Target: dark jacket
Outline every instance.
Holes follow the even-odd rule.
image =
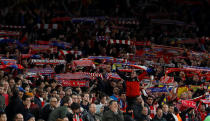
[[[163,117],[159,119],[157,116],[157,114],[153,119],[152,121],[168,121],[164,118]]]
[[[118,111],[118,113],[116,115],[113,111],[109,110],[105,112],[102,118],[102,121],[124,121],[124,119],[123,115],[121,111]]]
[[[164,118],[168,121],[175,121],[175,120],[172,114],[170,113],[164,114],[163,112],[163,118]]]
[[[95,115],[91,114],[90,112],[86,112],[83,117],[83,119],[82,117],[83,121],[98,121],[95,119],[97,119]]]
[[[15,114],[20,113],[23,115],[24,119],[24,121],[28,121],[26,120],[33,115],[30,113],[30,109],[25,108],[25,105],[21,102],[18,106],[17,104],[17,109]]]
[[[62,106],[60,107],[59,107],[52,111],[49,116],[48,121],[56,121],[56,119],[61,118],[62,119],[66,117],[68,113],[68,107],[66,106]]]
[[[132,117],[131,115],[126,113],[124,116],[124,121],[135,121]]]
[[[141,104],[135,104],[133,108],[133,111],[135,119],[135,120],[139,121],[137,120],[141,120],[142,116],[141,115],[143,108]],[[150,109],[148,105],[147,104],[143,105],[148,108],[148,114],[150,114]]]
[[[47,105],[43,107],[41,111],[40,118],[46,121],[48,120],[50,113],[55,109],[51,107],[50,104],[47,104]]]
[[[0,95],[0,111],[4,112],[6,106],[5,103],[5,97],[2,95]]]

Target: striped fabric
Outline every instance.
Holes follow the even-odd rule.
[[[21,26],[9,25],[0,25],[0,28],[4,28],[17,29],[25,29],[27,27],[25,26]]]
[[[21,34],[21,32],[14,31],[10,31],[0,30],[0,36],[20,36]]]
[[[58,24],[37,24],[38,29],[59,29],[60,28]]]
[[[109,41],[108,39],[108,44],[120,44],[133,45],[133,42],[130,40],[118,40],[110,39]]]
[[[59,53],[60,54],[64,56],[64,55],[69,54],[73,54],[82,55],[82,52],[80,51],[73,51],[75,50],[68,51],[64,50],[60,50]]]

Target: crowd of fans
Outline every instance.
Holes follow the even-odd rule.
[[[210,39],[208,39],[209,29],[209,5],[207,0],[173,0],[114,0],[110,1],[106,0],[65,0],[61,1],[51,0],[12,0],[4,1],[0,0],[0,59],[1,63],[0,68],[0,121],[79,121],[204,121],[208,121],[210,116],[209,100],[210,58]],[[66,80],[75,83],[80,82],[85,80],[86,85],[65,85],[62,80],[58,80],[59,74],[70,74],[70,76],[77,73],[81,74],[78,80],[72,79]],[[183,51],[177,51],[175,55],[162,52],[157,53],[154,49],[154,45],[161,45],[165,47],[177,48]],[[128,82],[133,80],[137,81],[138,94],[131,98],[128,95]],[[35,59],[50,60],[65,60],[65,63],[48,63],[50,62],[35,63]],[[112,43],[107,42],[111,39],[116,40],[132,41],[132,44]],[[84,73],[93,74],[92,78],[85,79],[81,78]],[[22,32],[17,36],[11,36],[8,32]],[[34,69],[38,70],[35,75],[30,75],[30,70]],[[138,47],[134,44],[139,42],[144,42]],[[76,60],[81,60],[82,64],[74,63]],[[142,53],[140,55],[136,54],[139,49]],[[54,73],[47,73],[49,68]],[[91,61],[93,65],[84,64]],[[147,48],[154,52],[146,52]],[[137,65],[141,65],[142,69],[138,69]],[[108,74],[117,75],[117,78]],[[57,25],[54,29],[51,25]],[[19,26],[19,28],[12,26]]]

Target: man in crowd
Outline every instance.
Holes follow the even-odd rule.
[[[110,100],[109,106],[109,110],[104,113],[102,119],[102,121],[124,121],[124,118],[122,112],[119,110],[117,101],[113,100],[111,102]]]
[[[67,96],[66,95],[63,99],[62,105],[51,112],[49,116],[48,121],[56,121],[58,118],[63,119],[66,117],[68,117],[66,116],[70,113],[69,110],[70,105],[71,107],[72,101],[71,97]]]

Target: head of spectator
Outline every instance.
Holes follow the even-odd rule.
[[[24,121],[24,118],[22,114],[19,113],[15,115],[14,121]]]
[[[78,95],[75,93],[74,92],[71,96],[73,102],[77,103],[78,101]]]
[[[169,111],[170,113],[174,113],[174,105],[169,105]]]
[[[142,115],[147,116],[148,114],[148,108],[147,107],[143,107],[142,112],[141,111]]]
[[[15,85],[15,81],[14,78],[10,78],[12,79],[9,79],[9,85],[11,89],[13,89]]]
[[[113,95],[118,97],[119,95],[119,88],[118,87],[114,87],[113,91]]]
[[[162,109],[164,114],[167,114],[169,110],[169,108],[167,104],[163,104]]]
[[[143,100],[141,96],[138,96],[136,99],[136,103],[138,104],[142,104]]]
[[[76,103],[73,102],[71,105],[71,109],[73,112],[73,114],[81,112],[80,111],[80,104]]]
[[[0,85],[0,95],[4,94],[4,86],[1,82]]]
[[[147,101],[148,104],[151,105],[152,105],[154,100],[153,96],[148,96]]]
[[[94,115],[96,112],[96,104],[92,103],[89,105],[89,112]]]
[[[72,103],[72,98],[68,96],[65,96],[62,101],[62,102],[61,106],[65,106],[70,107],[73,102]]]
[[[112,112],[117,113],[118,111],[118,105],[117,101],[113,100],[112,99],[109,103],[109,108]]]
[[[59,92],[63,91],[63,88],[61,84],[59,84],[56,86],[56,90]]]
[[[2,82],[4,86],[4,93],[7,93],[9,88],[9,85],[8,81],[3,81],[5,82]]]
[[[59,98],[61,99],[65,96],[65,92],[64,91],[60,91],[59,94]]]
[[[133,78],[137,77],[137,75],[136,71],[132,71],[131,74],[131,78]]]
[[[82,98],[82,102],[86,102],[89,103],[90,97],[89,93],[85,92],[84,94],[83,92]]]
[[[82,94],[82,91],[80,87],[76,87],[75,89],[78,94]]]
[[[54,110],[58,105],[58,101],[56,97],[51,97],[50,100],[50,105]]]
[[[121,91],[119,97],[120,95],[120,100],[124,101],[125,103],[126,101],[126,92]]]
[[[22,87],[18,87],[18,95],[21,100],[23,96],[25,92],[25,91]]]
[[[99,98],[100,98],[100,104],[105,105],[107,105],[107,96],[105,94],[101,94]]]
[[[80,104],[82,100],[82,96],[78,94],[77,97],[77,103]]]
[[[200,111],[203,112],[207,111],[206,110],[206,106],[203,102],[200,107]]]
[[[191,90],[187,91],[187,93],[188,99],[192,99],[193,92],[191,91],[193,90]]]
[[[53,79],[50,80],[50,84],[53,90],[54,89],[55,89],[57,85],[57,81]]]
[[[157,114],[156,114],[158,119],[161,119],[163,115],[163,110],[160,108],[157,109]]]
[[[186,100],[188,99],[188,95],[187,92],[183,92],[180,97],[181,99]]]
[[[193,77],[193,81],[195,82],[199,82],[200,78],[199,80],[199,75],[195,74]]]
[[[0,121],[7,121],[7,116],[5,112],[0,112]]]
[[[66,87],[64,91],[65,91],[66,96],[71,96],[72,92],[72,88],[70,87]]]
[[[28,121],[35,121],[35,117],[33,115],[29,115],[26,119]]]
[[[27,95],[23,95],[22,100],[25,107],[25,108],[29,109],[31,105],[31,97]]]
[[[111,80],[111,84],[110,82],[111,87],[113,87],[113,88],[117,86],[116,80],[112,79],[114,80]]]

